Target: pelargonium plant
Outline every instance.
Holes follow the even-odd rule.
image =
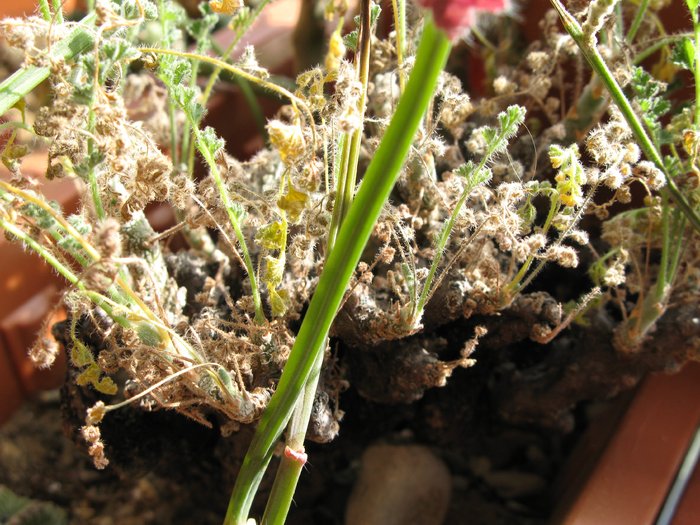
[[[695,33],[654,40],[658,26],[644,21],[661,7],[649,3],[597,0],[573,14],[557,0],[543,23],[543,37],[518,60],[505,60],[478,25],[482,17],[514,16],[510,2],[495,0],[420,0],[420,10],[407,16],[405,0],[392,1],[393,33],[380,37],[377,20],[387,16],[372,0],[361,0],[353,23],[345,1],[329,1],[324,14],[328,36],[316,64],[285,83],[258,64],[254,48],[234,51],[269,0],[247,7],[229,0],[201,2],[194,18],[170,0],[93,0],[80,22],[64,20],[59,1],[40,0],[38,16],[0,21],[0,31],[8,43],[25,51],[24,63],[0,85],[0,114],[11,116],[0,127],[8,136],[1,156],[14,178],[0,182],[0,224],[7,236],[42,256],[69,284],[63,298],[69,318],[54,330],[70,357],[70,375],[87,405],[79,434],[98,468],[109,466],[110,438],[103,436],[100,423],[124,406],[174,410],[229,435],[250,424],[256,429],[237,475],[224,523],[247,524],[262,480],[274,456],[280,458],[261,523],[284,524],[307,458],[305,440],[332,441],[341,426],[340,392],[350,384],[330,347],[339,344],[348,353],[379,355],[388,364],[378,387],[359,375],[351,378],[360,393],[378,402],[411,403],[446,383],[455,369],[473,367],[476,344],[527,340],[553,349],[556,338],[598,323],[611,333],[599,359],[635,361],[636,378],[662,361],[647,349],[658,333],[671,333],[681,318],[677,304],[692,304],[697,288],[699,102],[675,107],[664,84],[638,65],[655,52],[670,49],[678,75],[687,74],[700,86],[700,26],[697,1],[687,0]],[[539,417],[565,428],[570,410],[592,383],[614,390],[598,363],[566,366],[559,379],[589,366],[588,381],[544,378],[561,403],[537,398],[530,387],[544,374],[514,372],[498,413],[525,424]],[[248,96],[266,145],[250,160],[235,159],[216,130],[206,125],[207,103],[220,82],[234,80]],[[28,134],[48,151],[47,178],[73,177],[81,186],[81,210],[67,216],[38,192],[20,169]],[[471,32],[489,53],[491,97],[473,101],[446,66],[452,49]],[[565,305],[541,282],[552,265],[566,272],[585,266],[585,283]],[[443,327],[462,320],[469,322],[461,348],[448,359],[426,349]],[[145,210],[153,202],[168,202],[177,223],[167,231],[154,232]],[[29,353],[38,366],[50,366],[60,348],[43,337]],[[265,123],[253,90],[263,91],[285,103],[276,116]],[[28,95],[47,80],[53,102],[32,109]],[[211,35],[225,21],[235,37],[227,49],[218,49]],[[693,350],[663,355],[666,365],[697,357]],[[568,359],[572,343],[541,362]],[[177,235],[187,247],[171,252],[168,242]],[[564,73],[577,71],[573,85]]]

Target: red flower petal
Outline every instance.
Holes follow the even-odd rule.
[[[501,12],[506,9],[507,0],[419,0],[420,4],[424,7],[432,10],[434,20],[437,26],[444,30],[451,39],[458,37],[473,25],[477,11]]]

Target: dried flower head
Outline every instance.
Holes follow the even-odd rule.
[[[88,450],[94,464],[97,469],[101,470],[107,467],[109,463],[105,455],[104,448],[104,444],[101,440],[101,434],[99,428],[93,425],[88,425],[81,428],[81,433],[83,438],[88,444]]]

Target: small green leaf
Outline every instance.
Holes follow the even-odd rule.
[[[206,127],[201,133],[201,140],[202,146],[206,148],[209,153],[214,158],[218,152],[223,149],[225,145],[225,141],[217,135],[215,130],[210,127]]]
[[[258,229],[254,240],[262,247],[268,250],[283,250],[286,242],[286,223],[280,220],[266,225]]]
[[[81,368],[89,365],[94,363],[94,359],[90,351],[83,343],[76,339],[71,350],[71,361],[74,366]]]
[[[296,223],[305,209],[309,199],[309,194],[296,190],[293,186],[289,185],[288,193],[278,199],[277,204],[280,209],[285,211],[291,223]]]
[[[284,315],[287,311],[289,302],[286,290],[282,290],[268,289],[269,297],[269,301],[271,309],[272,315],[275,317],[280,317]]]
[[[684,69],[694,72],[695,68],[695,49],[693,43],[690,38],[685,37],[673,47],[670,59],[673,64]]]
[[[141,321],[136,323],[135,330],[140,341],[147,346],[153,347],[157,347],[163,343],[162,338],[160,333],[157,328],[147,321]]]

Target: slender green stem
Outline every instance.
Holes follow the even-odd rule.
[[[698,21],[694,21],[694,35],[695,57],[694,77],[696,98],[695,101],[695,123],[696,129],[700,129],[700,24]]]
[[[339,228],[352,202],[354,196],[357,178],[357,169],[364,125],[364,118],[366,107],[366,96],[369,74],[371,35],[371,16],[369,0],[362,0],[359,49],[357,67],[357,76],[362,87],[360,96],[356,108],[362,124],[350,134],[349,141],[347,137],[341,137],[342,149],[339,150],[342,157],[339,176],[336,180],[336,195],[328,238],[328,252],[332,249]]]
[[[452,231],[455,223],[464,204],[471,193],[480,182],[475,177],[471,177],[467,182],[464,189],[447,222],[443,227],[435,244],[435,253],[426,279],[422,287],[420,295],[411,312],[411,322],[414,326],[419,322],[426,304],[432,292],[432,283],[435,277],[443,256],[446,245]],[[503,141],[507,140],[509,129],[503,129],[498,137],[489,144],[488,150],[475,169],[473,173],[477,174],[481,172],[497,150],[502,147]]]
[[[246,101],[256,125],[259,134],[266,143],[268,138],[266,126],[265,116],[261,106],[249,82],[241,77],[234,77],[234,81],[238,86]]]
[[[253,23],[270,0],[262,0],[255,8],[253,12],[249,15],[238,29],[234,38],[227,47],[224,52],[220,54],[220,60],[224,63],[230,56],[242,37],[248,30]],[[217,64],[210,75],[200,100],[201,104],[206,107],[214,87],[221,73],[224,69],[221,65]],[[194,167],[194,143],[190,143],[189,148],[186,153],[187,155],[188,173],[192,174]],[[244,90],[244,96],[249,97]],[[183,160],[185,153],[183,149]],[[201,122],[196,123],[199,126]],[[255,109],[253,111],[255,116]]]
[[[392,4],[394,19],[394,26],[396,34],[396,45],[397,63],[399,78],[399,89],[402,94],[405,88],[406,74],[404,67],[404,58],[406,54],[406,0],[392,0]]]
[[[55,15],[55,19],[58,24],[62,24],[64,20],[63,15],[63,8],[62,1],[60,0],[52,0],[52,4]]]
[[[94,101],[91,99],[88,109],[88,130],[90,134],[87,141],[88,163],[87,181],[96,216],[100,221],[105,219],[105,213],[101,198],[94,161],[97,152],[94,139],[92,138],[95,127],[95,113],[93,107]]]
[[[648,8],[649,2],[651,0],[641,0],[639,6],[625,38],[628,45],[632,44],[643,21]]]
[[[285,88],[272,82],[257,77],[249,73],[238,67],[226,63],[218,59],[204,55],[161,48],[140,48],[142,53],[152,53],[176,56],[190,60],[197,60],[214,65],[236,76],[258,85],[265,89],[278,94],[290,100],[291,104],[294,108],[303,112],[307,120],[306,124],[312,127],[315,143],[315,131],[313,115],[305,102]]]
[[[335,243],[341,222],[343,196],[342,193],[346,186],[344,178],[347,174],[347,166],[349,155],[349,138],[348,134],[340,132],[336,140],[335,157],[333,167],[333,181],[335,188],[335,197],[327,241],[326,254],[330,253]]]
[[[178,136],[176,122],[176,105],[171,96],[167,98],[167,102],[169,126],[170,130],[170,155],[174,166],[178,167],[180,155],[178,149]],[[170,37],[170,33],[166,17],[166,13],[165,0],[158,0],[158,10],[162,36],[161,46],[168,49],[172,44]]]
[[[107,299],[100,294],[86,289],[85,285],[75,273],[61,262],[58,258],[38,242],[25,232],[14,224],[0,216],[0,227],[23,243],[29,248],[35,252],[69,282],[76,287],[98,306],[104,310],[111,318],[123,326],[131,327],[131,323],[124,317],[116,313],[109,303]]]
[[[42,82],[47,79],[50,73],[50,67],[26,66],[14,73],[0,84],[0,116],[2,116]],[[94,24],[96,16],[92,14],[85,17],[69,35],[51,47],[50,62],[55,63],[72,59],[81,53],[92,48],[94,41],[93,36],[88,29]]]
[[[534,255],[529,255],[511,282],[507,284],[504,290],[504,297],[508,300],[518,291],[522,289],[521,283],[529,270],[534,259]],[[546,236],[553,220],[560,207],[560,202],[558,194],[556,192],[551,195],[550,208],[546,219],[541,231],[542,234]]]
[[[275,392],[259,423],[235,484],[225,520],[225,525],[241,525],[245,524],[255,494],[278,440],[291,416],[300,394],[307,383],[319,354],[324,350],[329,329],[342,300],[351,276],[356,267],[373,228],[399,174],[420,123],[433,95],[438,77],[446,62],[451,46],[446,36],[429,20],[425,25],[414,67],[396,111],[366,172],[355,199],[340,230],[336,244],[328,258]]]
[[[362,87],[360,97],[357,106],[360,122],[364,122],[366,106],[366,98],[369,76],[371,36],[370,0],[362,0],[360,50],[360,55],[358,65],[358,79]],[[354,197],[357,178],[357,171],[361,142],[364,127],[362,123],[357,129],[353,130],[350,143],[349,160],[347,167],[343,197],[341,221],[345,217]]]
[[[222,178],[215,160],[202,140],[201,133],[188,113],[188,119],[190,119],[197,147],[206,162],[216,186],[234,232],[239,243],[245,267],[249,277],[253,299],[255,312],[255,319],[257,323],[263,324],[266,320],[263,310],[255,269],[247,247],[246,241],[241,228],[234,204],[231,199],[227,188]]]
[[[685,38],[693,37],[695,33],[680,33],[660,38],[646,48],[635,55],[632,61],[633,65],[638,65],[661,48],[670,44],[673,44],[678,42]]]
[[[676,203],[696,229],[700,232],[700,218],[676,185],[665,166],[660,154],[654,145],[625,95],[596,47],[588,44],[577,20],[570,14],[559,0],[550,0],[552,4],[559,14],[565,28],[576,43],[594,71],[598,74],[613,100],[623,115],[646,157],[656,165],[664,174],[668,190],[673,197]]]

